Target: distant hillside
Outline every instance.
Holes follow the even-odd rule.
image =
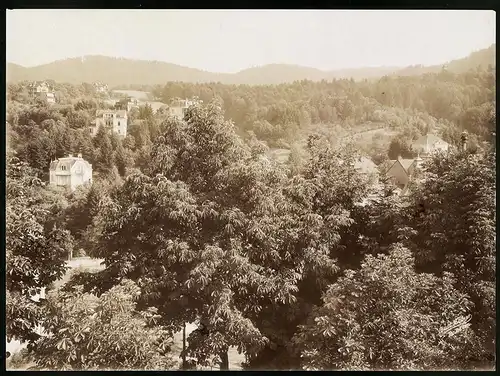
[[[325,71],[313,68],[294,65],[280,64],[270,64],[264,66],[243,70],[233,75],[230,79],[231,83],[256,85],[275,84],[304,80],[305,79],[313,81],[320,81],[324,79],[329,80],[336,78],[352,78],[356,80],[360,79],[380,77],[391,74],[402,68],[398,67],[389,67],[359,68]]]
[[[27,68],[10,62],[7,66],[7,81],[12,82],[50,79],[60,82],[76,83],[100,81],[112,86],[128,84],[137,84],[148,85],[163,84],[170,81],[197,82],[201,83],[212,82],[220,82],[228,84],[244,84],[255,85],[283,83],[306,79],[316,81],[324,79],[329,80],[336,78],[352,78],[356,79],[377,78],[386,75],[415,75],[432,72],[439,72],[445,64],[450,71],[459,73],[481,66],[495,65],[495,54],[496,48],[494,44],[490,48],[474,52],[467,57],[436,66],[414,66],[405,68],[397,67],[384,67],[348,69],[331,71],[324,71],[314,68],[283,64],[272,64],[254,68],[246,69],[234,74],[214,73],[164,62],[136,60],[98,56],[88,56],[83,58],[75,58],[57,61],[48,64]]]
[[[448,71],[455,73],[463,73],[481,66],[486,69],[489,65],[496,66],[496,44],[494,44],[488,48],[473,52],[468,56],[464,58],[451,61],[442,65],[426,66],[414,66],[405,68],[396,72],[396,75],[400,75],[404,76],[411,75],[418,75],[428,73],[435,73],[440,72],[445,65]]]
[[[12,81],[52,79],[58,82],[78,83],[85,82],[103,82],[109,85],[132,84],[139,84],[150,85],[169,81],[206,82],[222,80],[224,75],[207,72],[164,62],[134,60],[99,56],[88,56],[83,58],[75,58],[57,61],[48,64],[27,68],[9,63],[7,67],[7,80]]]
[[[305,79],[315,81],[321,81],[325,76],[325,72],[318,69],[296,65],[280,64],[270,64],[264,66],[246,69],[239,72],[229,77],[230,83],[241,84],[263,85],[268,84],[277,84]]]

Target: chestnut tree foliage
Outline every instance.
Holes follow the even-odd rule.
[[[414,240],[415,227],[425,225],[411,216],[412,207],[387,187],[373,191],[354,167],[354,154],[348,149],[336,149],[322,137],[310,137],[307,148],[307,157],[301,168],[294,172],[268,158],[256,141],[245,143],[237,136],[231,123],[224,119],[216,103],[206,106],[191,107],[183,121],[171,119],[164,125],[165,132],[153,145],[146,170],[131,175],[103,201],[101,226],[94,256],[105,258],[106,269],[85,283],[97,292],[105,291],[124,278],[135,280],[143,292],[138,303],[141,308],[156,306],[162,323],[173,331],[180,330],[185,322],[201,321],[200,329],[191,334],[187,351],[201,366],[224,361],[228,348],[234,346],[247,356],[246,368],[287,368],[424,369],[453,367],[461,359],[466,359],[464,366],[481,358],[486,359],[474,319],[471,327],[453,337],[440,337],[439,331],[475,310],[473,292],[459,287],[461,275],[450,269],[419,275],[423,247]],[[348,319],[346,310],[332,310],[325,300],[347,294],[342,287],[359,270],[357,282],[361,298],[345,302],[354,313],[366,316]],[[353,325],[363,328],[376,318],[368,296],[376,295],[381,324],[372,328],[372,340],[362,331],[355,338],[349,328],[341,329],[344,320],[353,320]],[[337,322],[335,331],[318,337],[319,323],[314,320],[320,311]],[[354,356],[340,354],[341,342],[351,338],[357,351]],[[388,269],[386,274],[371,274],[367,281],[363,269]],[[463,184],[465,176],[451,172],[456,185]],[[331,345],[319,346],[325,335],[332,341]],[[438,199],[425,182],[421,188]],[[449,159],[458,161],[464,156],[452,154]],[[437,159],[430,162],[426,175],[430,173]],[[413,251],[394,245],[401,241]],[[427,341],[426,348],[409,351]],[[396,319],[404,325],[406,332],[394,323]],[[476,206],[489,209],[479,200]],[[484,191],[486,201],[492,191]],[[372,283],[379,287],[372,291]]]
[[[40,293],[41,289],[60,278],[65,272],[65,263],[71,247],[71,239],[67,231],[56,226],[46,226],[50,219],[50,212],[44,202],[44,183],[36,175],[32,169],[10,153],[7,158],[6,201],[6,305],[6,315],[7,321],[6,334],[9,341],[13,338],[22,341],[35,341],[38,337],[37,328],[42,317],[39,305],[30,298]]]
[[[473,355],[479,359],[493,359],[495,352],[494,336],[496,325],[495,313],[496,249],[496,178],[495,151],[490,149],[482,153],[463,152],[437,156],[427,164],[423,182],[415,188],[407,212],[414,233],[408,240],[409,247],[413,250],[418,268],[439,275],[444,272],[453,273],[456,279],[456,288],[469,295],[474,304],[472,325],[482,339],[481,353]]]
[[[322,304],[316,308],[294,338],[301,350],[302,365],[307,369],[389,370],[416,369],[460,369],[466,365],[465,357],[475,333],[466,325],[462,328],[457,325],[458,333],[447,331],[456,322],[466,322],[471,303],[467,296],[454,288],[452,276],[446,272],[441,278],[430,274],[416,272],[412,252],[396,243],[387,255],[367,256],[359,270],[346,270],[343,276],[330,286],[324,294]]]
[[[170,337],[187,323],[198,322],[200,327],[189,335],[186,352],[200,367],[217,363],[228,368],[228,348],[235,347],[246,356],[246,369],[431,369],[492,367],[495,353],[495,149],[483,143],[495,143],[494,73],[491,69],[457,75],[445,72],[413,77],[385,77],[375,82],[340,80],[251,87],[240,85],[170,83],[152,91],[167,103],[173,97],[199,96],[207,105],[190,106],[183,120],[172,118],[167,111],[151,112],[149,108],[131,111],[128,136],[122,140],[102,129],[93,140],[86,128],[103,103],[89,99],[94,95],[88,86],[57,85],[58,103],[51,106],[27,101],[25,85],[9,86],[8,139],[16,154],[7,156],[7,335],[30,342],[30,355],[39,369],[164,369],[176,367],[171,357]],[[339,139],[341,132],[366,125],[366,129],[380,124],[394,132],[393,143],[363,151],[383,161],[390,157],[411,156],[411,142],[434,128],[451,145],[459,144],[462,129],[470,132],[468,151],[433,156],[415,176],[409,196],[399,196],[387,182],[376,188],[354,168],[358,153]],[[49,161],[79,151],[95,168],[94,185],[71,193],[42,187]],[[75,274],[64,288],[49,292],[47,303],[35,303],[29,296],[63,277],[70,249],[83,249],[90,256],[104,259],[104,271]],[[277,163],[268,147],[293,149],[287,162]],[[46,331],[42,338],[34,331],[40,323]],[[310,136],[313,129],[324,136]]]
[[[326,146],[311,145],[311,160],[303,175],[288,177],[284,168],[251,148],[237,136],[231,123],[224,120],[215,103],[204,107],[192,107],[184,121],[170,121],[162,137],[154,144],[148,170],[128,177],[122,186],[113,192],[104,210],[105,221],[99,244],[93,255],[104,259],[107,267],[102,273],[102,288],[110,287],[111,281],[131,277],[143,290],[142,305],[156,305],[166,324],[177,330],[186,322],[200,320],[207,329],[202,336],[199,331],[193,334],[188,351],[203,365],[224,353],[233,345],[246,354],[250,362],[257,362],[261,353],[292,351],[286,347],[296,327],[321,294],[310,290],[311,282],[321,290],[337,272],[335,259],[339,250],[340,230],[351,225],[349,210],[361,195],[363,185],[348,159]],[[358,188],[349,190],[349,183],[355,183]],[[285,366],[292,360],[285,356]]]
[[[130,370],[169,369],[175,364],[169,355],[171,340],[166,331],[160,326],[156,325],[157,314],[153,308],[140,312],[136,311],[136,302],[141,291],[132,281],[124,280],[99,297],[83,292],[81,286],[65,291],[59,291],[49,294],[46,306],[44,307],[46,320],[44,320],[45,335],[32,346],[32,359],[37,370]]]

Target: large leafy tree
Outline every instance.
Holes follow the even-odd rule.
[[[415,156],[415,154],[412,149],[409,141],[405,139],[401,136],[399,136],[392,139],[389,145],[388,152],[388,157],[391,159],[397,159],[398,157],[407,158],[411,158]]]
[[[8,339],[14,338],[23,341],[32,341],[37,339],[37,329],[41,315],[40,307],[30,299],[36,294],[42,289],[61,277],[65,272],[65,264],[71,245],[71,238],[69,232],[54,226],[45,226],[51,217],[50,212],[43,201],[43,184],[36,176],[33,170],[10,154],[7,159],[7,182],[6,186],[7,194],[6,217],[6,259],[7,293],[6,297],[7,325],[6,331]]]
[[[192,346],[192,351],[196,351],[200,362],[225,354],[229,346],[240,346],[248,351],[261,345],[264,338],[244,314],[251,302],[241,299],[236,303],[235,293],[241,294],[241,287],[256,289],[259,284],[277,285],[271,276],[261,275],[261,268],[249,261],[242,244],[244,240],[240,234],[246,223],[245,214],[239,206],[254,207],[253,196],[241,197],[248,194],[245,184],[256,184],[250,179],[245,179],[251,171],[242,170],[244,161],[250,155],[232,129],[232,125],[224,121],[215,107],[192,109],[186,122],[172,123],[164,136],[155,145],[147,172],[130,175],[123,185],[112,194],[105,221],[100,245],[94,255],[105,258],[107,269],[103,272],[109,284],[125,276],[137,280],[144,292],[143,305],[156,304],[166,323],[178,331],[186,321],[202,320],[211,328],[203,341],[204,346]],[[275,290],[286,292],[276,285]]]
[[[124,148],[121,143],[121,141],[120,140],[115,150],[114,158],[114,162],[121,177],[125,175],[128,164],[126,153]]]
[[[387,255],[367,256],[359,270],[346,270],[343,277],[329,287],[322,299],[322,304],[315,308],[308,321],[293,340],[301,351],[302,366],[307,369],[385,370],[463,368],[466,364],[464,354],[468,352],[474,333],[468,326],[467,319],[471,303],[467,296],[454,288],[452,276],[446,273],[442,278],[415,271],[413,255],[407,249],[396,243]]]
[[[261,154],[252,151],[236,134],[231,123],[224,121],[216,103],[203,107],[194,107],[189,110],[184,122],[171,121],[164,135],[155,143],[146,172],[132,175],[112,195],[106,211],[100,245],[95,251],[95,256],[104,258],[108,268],[102,273],[103,289],[125,277],[137,280],[144,292],[143,305],[156,304],[166,323],[179,330],[186,321],[201,320],[206,330],[198,331],[191,336],[189,350],[202,364],[219,357],[223,364],[229,346],[236,346],[247,355],[252,365],[290,367],[290,354],[286,345],[298,324],[307,314],[312,301],[318,301],[321,295],[320,290],[335,273],[335,247],[339,241],[339,227],[350,226],[349,214],[342,202],[353,204],[363,187],[348,160],[344,161],[330,149],[330,154],[320,158],[320,147],[314,152],[306,176],[288,179],[283,168]],[[263,359],[262,354],[271,351],[271,359]],[[349,190],[346,184],[351,183],[360,189]],[[278,355],[283,360],[273,361]],[[259,351],[265,345],[265,351]]]
[[[309,157],[301,173],[290,178],[272,199],[278,209],[268,210],[264,216],[266,225],[270,223],[262,252],[270,248],[276,250],[277,255],[265,264],[272,269],[282,270],[295,275],[293,298],[284,305],[266,304],[255,321],[270,340],[265,350],[254,357],[250,357],[247,366],[251,368],[278,368],[293,369],[299,366],[298,355],[290,344],[299,324],[303,323],[313,306],[320,302],[322,291],[336,278],[336,274],[346,259],[346,250],[342,242],[342,237],[353,224],[352,210],[366,192],[366,186],[361,176],[356,173],[353,167],[354,155],[348,150],[335,150],[325,138],[310,137],[308,149]]]
[[[478,357],[492,360],[494,352],[495,314],[495,280],[496,234],[495,230],[496,212],[495,152],[490,150],[484,153],[476,153],[462,152],[436,156],[426,164],[422,183],[415,188],[411,204],[406,211],[415,234],[410,239],[410,246],[415,253],[417,265],[420,269],[438,274],[445,272],[452,272],[457,278],[456,288],[469,294],[475,305],[473,312],[473,327],[483,338],[483,354]]]
[[[125,280],[99,297],[82,291],[81,286],[56,291],[48,296],[47,302],[44,308],[46,312],[44,321],[45,335],[30,347],[32,358],[37,369],[46,370],[132,370],[163,370],[175,367],[175,363],[170,355],[171,338],[161,326],[155,325],[158,317],[154,308],[140,312],[136,310],[136,302],[141,293],[140,289],[131,281]]]

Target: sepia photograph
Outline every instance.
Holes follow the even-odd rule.
[[[6,11],[6,99],[5,366],[8,371],[219,370],[427,371],[450,370],[492,371],[496,370],[496,13],[492,10],[322,10],[10,9]]]

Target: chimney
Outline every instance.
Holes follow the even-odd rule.
[[[79,157],[77,158],[82,158],[82,154],[80,153],[79,152],[77,156]]]
[[[465,130],[461,135],[461,145],[462,151],[466,151],[467,145],[468,134]]]
[[[401,155],[398,155],[397,160],[401,161],[403,159]]]
[[[71,154],[69,154],[69,158],[72,158],[74,156]]]

